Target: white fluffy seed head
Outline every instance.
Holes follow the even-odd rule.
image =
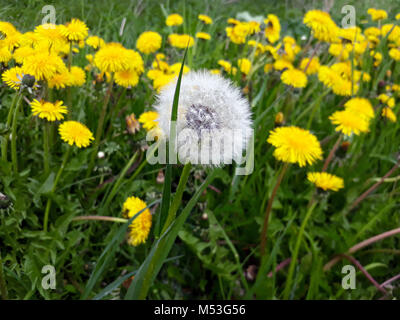
[[[242,162],[243,150],[247,145],[252,134],[252,123],[250,109],[248,101],[242,97],[241,91],[228,80],[218,75],[211,74],[208,70],[202,71],[192,71],[183,76],[181,83],[176,127],[177,139],[176,149],[180,162],[187,163],[209,165],[219,165],[232,163],[232,159],[237,162]],[[157,97],[155,108],[159,114],[158,123],[164,134],[168,139],[170,131],[172,106],[176,85],[176,81],[163,88]]]

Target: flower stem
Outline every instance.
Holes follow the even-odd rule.
[[[20,94],[18,92],[14,97],[12,101],[10,109],[8,115],[6,125],[7,130],[9,128],[10,128],[13,117],[14,109],[17,101]],[[7,135],[3,140],[1,145],[2,159],[3,161],[7,161],[7,157],[8,141],[9,137]]]
[[[11,149],[11,155],[14,172],[17,173],[18,171],[17,146],[17,139],[16,141],[17,135],[17,120],[19,115],[19,111],[22,99],[22,94],[20,93],[15,107],[13,120],[12,127]]]
[[[44,168],[46,177],[50,170],[50,164],[49,166],[50,158],[49,138],[50,128],[49,124],[46,120],[46,122],[43,127],[43,131],[44,149]]]
[[[164,233],[176,217],[176,213],[180,205],[182,200],[182,196],[187,182],[192,165],[190,163],[186,163],[184,167],[182,172],[176,192],[170,207],[168,211],[168,215],[167,217],[161,233],[162,234]]]
[[[1,251],[0,253],[0,288],[1,296],[2,300],[7,300],[8,298],[7,286],[6,283],[3,270],[3,262],[1,256]]]
[[[273,202],[274,199],[285,174],[289,165],[288,163],[285,163],[282,168],[275,185],[268,203],[265,214],[263,227],[262,229],[260,243],[260,254],[262,258],[265,254],[265,250],[267,242],[267,235],[269,223],[269,220]]]
[[[86,177],[89,177],[90,174],[93,169],[95,162],[96,157],[100,143],[101,138],[104,124],[105,116],[106,116],[107,108],[111,95],[113,83],[113,76],[111,76],[110,82],[105,96],[102,110],[100,116],[96,132],[95,140],[90,162],[88,168],[87,172]]]
[[[103,221],[107,221],[121,223],[125,223],[129,221],[129,219],[114,217],[104,216],[100,216],[90,215],[88,216],[79,216],[72,219],[72,221],[83,221],[90,220]]]
[[[330,163],[333,158],[335,153],[338,148],[343,137],[343,136],[344,135],[340,134],[337,140],[331,150],[329,154],[324,163],[322,170],[322,172],[325,172],[327,169]]]
[[[354,208],[358,206],[360,202],[361,202],[372,192],[390,176],[396,171],[400,164],[400,158],[393,167],[377,182],[362,194],[354,201],[350,207],[349,211],[353,210]]]
[[[292,280],[299,251],[303,236],[305,228],[309,219],[310,219],[312,213],[317,203],[315,202],[308,210],[304,219],[300,227],[300,229],[297,238],[294,251],[292,256],[285,287],[283,297],[286,301],[289,297],[292,287]]]
[[[396,229],[391,230],[375,236],[361,242],[355,245],[349,249],[346,253],[347,254],[353,254],[361,249],[374,243],[384,239],[395,235],[400,234],[400,228],[396,228]],[[341,257],[340,255],[335,257],[327,263],[325,265],[323,268],[324,271],[327,271],[331,269],[337,262],[341,260],[342,256]]]
[[[55,178],[51,192],[52,195],[55,192],[57,184],[63,172],[69,157],[70,151],[71,153],[71,149],[69,146],[66,152],[65,152],[63,161],[58,171],[56,178]],[[44,216],[43,229],[46,233],[48,229],[48,220],[51,207],[51,198],[48,198],[47,202]]]

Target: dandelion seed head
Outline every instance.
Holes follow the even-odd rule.
[[[176,126],[177,140],[177,150],[179,158],[182,162],[190,162],[194,164],[206,164],[201,161],[201,154],[210,152],[217,155],[215,165],[227,164],[241,159],[243,150],[250,139],[252,120],[248,101],[242,97],[241,91],[228,80],[216,74],[212,74],[206,70],[201,71],[191,71],[182,77]],[[171,116],[172,108],[176,85],[176,80],[160,90],[155,106],[159,115],[158,122],[160,128],[168,138],[170,134]],[[198,152],[191,152],[193,147],[197,147],[202,150]]]

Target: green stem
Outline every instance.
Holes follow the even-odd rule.
[[[168,211],[168,215],[162,230],[161,234],[163,234],[171,224],[175,218],[176,217],[176,213],[180,205],[182,200],[182,196],[187,182],[192,165],[190,163],[186,163],[184,167],[182,172],[176,192],[171,205]]]
[[[103,216],[96,216],[98,215],[92,216],[94,215],[90,216],[90,215],[88,216],[79,216],[72,219],[72,221],[85,221],[90,220],[103,221],[107,221],[121,223],[125,223],[129,221],[129,219],[115,217]]]
[[[17,101],[20,94],[18,92],[14,97],[12,101],[10,109],[8,115],[6,125],[7,130],[9,128],[10,128],[14,112],[14,109]],[[1,145],[2,159],[3,161],[7,161],[7,153],[9,136],[8,134],[3,140]]]
[[[58,171],[56,178],[55,178],[51,192],[52,195],[55,192],[57,184],[63,172],[69,157],[69,155],[71,151],[71,147],[68,147],[68,148],[64,156],[64,157],[63,161]],[[47,202],[44,216],[43,229],[46,233],[48,229],[48,220],[51,207],[51,198],[48,198]]]
[[[134,152],[136,153],[134,154],[126,165],[121,172],[119,176],[110,193],[107,198],[103,207],[102,206],[102,211],[107,209],[110,203],[114,197],[118,190],[122,182],[122,181],[130,167],[131,167],[134,161],[135,161],[138,154],[138,152]]]
[[[48,124],[47,120],[43,127],[43,131],[44,149],[44,164],[45,176],[46,174],[46,177],[50,170],[50,164],[49,166],[50,159],[49,137],[50,129],[49,122]]]
[[[294,251],[291,260],[285,287],[283,297],[286,301],[289,297],[292,287],[292,280],[296,264],[300,246],[301,244],[305,228],[309,219],[310,219],[312,213],[317,203],[316,201],[308,210],[304,219],[301,225],[297,238]]]
[[[273,201],[275,197],[277,192],[289,165],[288,163],[285,163],[282,168],[275,185],[268,203],[265,214],[263,227],[262,229],[260,243],[260,254],[262,258],[265,253],[265,250],[267,242],[267,235],[269,223],[270,213],[271,213]]]
[[[3,262],[1,256],[1,251],[0,254],[0,289],[2,300],[7,300],[8,298],[7,286],[6,283],[3,270]]]
[[[18,171],[17,147],[17,120],[19,115],[19,111],[22,99],[22,94],[20,93],[15,107],[13,120],[12,127],[11,149],[11,155],[14,172],[17,173]]]
[[[99,122],[97,127],[95,139],[94,148],[92,152],[91,159],[88,168],[87,172],[86,177],[89,177],[90,174],[93,169],[95,162],[96,157],[100,143],[101,138],[104,124],[105,116],[106,116],[107,108],[111,95],[113,83],[113,76],[111,76],[110,82],[105,96],[102,110],[100,115]]]

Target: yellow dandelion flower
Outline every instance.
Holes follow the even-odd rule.
[[[65,45],[67,44],[67,40],[62,31],[60,26],[54,24],[48,23],[46,24],[42,24],[36,27],[34,31],[37,40],[33,43],[37,46],[39,45],[42,46],[46,46],[42,49],[50,48],[53,50],[58,51]]]
[[[6,65],[11,60],[13,56],[11,52],[7,46],[1,46],[0,44],[0,63],[4,63]],[[2,41],[1,39],[0,41]]]
[[[334,175],[324,172],[311,172],[307,174],[307,179],[315,185],[316,187],[325,191],[331,190],[333,191],[337,191],[340,189],[344,188],[344,183],[343,179]]]
[[[83,40],[87,37],[88,33],[88,28],[84,22],[78,19],[73,19],[69,22],[65,24],[67,25],[61,27],[61,31],[64,36],[70,41],[79,41]]]
[[[356,113],[364,116],[368,119],[370,119],[374,117],[374,110],[369,100],[365,98],[361,98],[357,97],[349,100],[344,104],[344,106],[346,110],[350,110]]]
[[[229,18],[228,20],[227,18],[227,23],[229,24],[236,25],[242,23],[238,20],[233,18]]]
[[[322,159],[322,150],[319,142],[315,136],[307,130],[293,126],[287,127],[278,127],[271,131],[267,141],[269,143],[276,147],[273,154],[276,159],[288,163],[298,163],[300,167],[313,164],[317,160]]]
[[[157,122],[158,116],[159,116],[157,112],[153,111],[150,111],[142,113],[138,119],[139,122],[142,123],[143,127],[144,128],[148,131],[149,131],[155,127],[157,126],[158,120]]]
[[[237,24],[233,27],[227,27],[225,30],[227,35],[233,43],[238,44],[242,44],[246,42],[246,37],[250,34],[251,30],[251,26],[247,23],[238,22],[240,23]]]
[[[13,34],[17,32],[17,30],[11,23],[4,21],[0,21],[0,33],[4,34],[6,36]]]
[[[132,196],[127,198],[123,205],[123,216],[126,218],[133,218],[137,213],[138,215],[132,222],[129,227],[129,232],[128,243],[133,246],[136,246],[146,241],[150,232],[151,227],[152,223],[152,216],[148,208],[146,210],[147,204],[137,197]],[[139,215],[138,213],[141,211],[142,211]]]
[[[18,64],[22,64],[26,58],[36,53],[35,49],[30,46],[23,46],[14,50],[13,57],[13,58]]]
[[[205,32],[197,32],[195,36],[196,38],[205,40],[209,40],[211,39],[211,35]]]
[[[317,74],[320,67],[319,58],[317,57],[313,57],[310,62],[310,58],[303,58],[300,64],[300,68],[301,70],[305,70],[307,67],[306,74],[308,75]]]
[[[101,72],[116,72],[126,70],[130,68],[131,62],[127,54],[127,50],[123,46],[118,43],[109,43],[100,48],[96,53],[94,59],[94,64],[99,68]]]
[[[139,77],[137,73],[133,70],[125,70],[123,71],[119,71],[115,73],[115,82],[119,85],[126,88],[130,87],[134,87],[138,84],[139,80]]]
[[[24,74],[29,74],[35,77],[36,80],[50,79],[58,72],[65,70],[65,65],[61,58],[54,54],[49,53],[45,51],[41,51],[33,55],[26,57],[22,66]]]
[[[289,69],[283,72],[281,76],[281,79],[284,84],[289,85],[295,88],[304,88],[307,84],[308,80],[306,75],[302,70],[296,69],[292,68],[294,69]]]
[[[178,76],[181,68],[182,63],[176,63],[172,65],[171,65],[169,69],[170,72],[176,76]],[[183,74],[189,73],[190,69],[188,66],[184,65],[183,70]]]
[[[22,68],[18,67],[14,67],[12,68],[7,70],[3,72],[2,77],[3,82],[4,82],[11,88],[17,90],[19,89],[23,76]]]
[[[12,50],[17,47],[18,47],[22,37],[22,35],[20,32],[16,32],[14,33],[8,34],[5,39],[1,40],[2,45],[6,47],[10,50]]]
[[[378,10],[374,8],[369,8],[367,11],[367,12],[371,17],[372,20],[375,21],[386,19],[388,16],[387,12],[384,10]]]
[[[106,44],[104,40],[101,38],[97,36],[89,36],[85,41],[87,45],[95,49],[96,50],[102,47]]]
[[[224,70],[226,72],[230,74],[231,74],[235,75],[237,71],[237,68],[231,66],[233,65],[228,61],[224,60],[219,60],[218,63]]]
[[[39,101],[35,99],[30,103],[31,107],[31,110],[34,116],[37,116],[42,119],[46,119],[49,121],[58,121],[64,119],[63,113],[64,114],[68,113],[67,112],[67,107],[63,105],[63,101],[57,101],[54,103],[48,102],[43,100]]]
[[[71,85],[71,76],[67,68],[62,72],[61,73],[57,73],[51,78],[49,78],[47,82],[50,89],[51,88],[62,89],[66,87]]]
[[[203,14],[199,14],[198,17],[199,20],[206,24],[212,24],[213,21],[211,17],[208,16]]]
[[[20,47],[31,46],[31,47],[35,45],[39,41],[39,37],[36,33],[32,31],[29,31],[22,34],[19,40],[19,45]]]
[[[279,59],[274,62],[273,66],[275,70],[281,71],[285,69],[293,69],[294,67],[290,61],[283,59]]]
[[[392,122],[396,122],[397,121],[397,117],[396,115],[391,108],[385,107],[382,110],[382,116],[386,118]]]
[[[334,21],[330,17],[329,13],[318,10],[310,10],[304,15],[303,23],[307,26],[312,29],[315,38],[322,41],[329,42],[336,42],[338,39],[338,28]]]
[[[396,48],[393,48],[389,50],[389,56],[396,61],[400,61],[400,50]]]
[[[170,14],[166,19],[166,25],[169,26],[178,26],[182,24],[183,22],[183,17],[181,15],[177,14]]]
[[[241,58],[243,59],[239,59],[237,63],[238,66],[240,71],[244,74],[247,75],[249,74],[251,68],[251,64],[250,60],[246,58]]]
[[[374,66],[377,67],[382,63],[383,57],[381,53],[380,52],[372,51],[371,50],[370,54],[374,59]]]
[[[274,122],[275,126],[279,126],[283,124],[284,122],[284,114],[282,112],[278,112],[275,117],[275,118]]]
[[[334,125],[337,125],[335,129],[337,131],[341,131],[344,135],[350,136],[353,132],[356,136],[364,132],[364,133],[369,131],[369,119],[349,109],[345,109],[344,111],[337,111],[330,116],[329,118]]]
[[[386,94],[380,94],[378,97],[379,101],[384,104],[385,104],[389,107],[392,108],[394,107],[396,103],[395,98],[390,96]]]
[[[78,148],[86,147],[90,145],[91,141],[95,139],[94,138],[92,132],[84,125],[79,122],[75,121],[64,121],[59,127],[59,133],[63,141],[67,142],[71,146],[75,144]]]
[[[85,71],[81,68],[77,66],[72,66],[70,72],[70,85],[73,86],[82,86],[86,81],[86,76]]]
[[[352,50],[353,46],[349,44],[350,45],[344,45],[341,43],[331,43],[329,47],[329,53],[334,56],[337,57],[338,57],[338,59],[342,61],[346,61],[349,57]]]
[[[270,43],[274,43],[279,40],[280,36],[281,27],[279,19],[276,15],[270,13],[264,21],[265,25],[266,25],[265,32],[265,36],[268,40]]]
[[[396,14],[395,18],[396,20],[400,20],[400,13]]]
[[[182,49],[185,49],[188,45],[188,47],[192,47],[194,44],[194,39],[192,36],[185,34],[172,34],[168,36],[168,42],[169,42],[171,46]]]
[[[145,54],[148,54],[153,53],[160,49],[161,47],[162,42],[162,38],[160,34],[156,32],[151,31],[147,31],[142,33],[141,33],[136,42],[136,48],[141,52]]]
[[[209,70],[211,74],[219,74],[217,75],[221,74],[221,71],[219,69],[213,69]]]

